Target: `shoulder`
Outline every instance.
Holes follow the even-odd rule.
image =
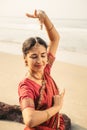
[[[34,94],[38,92],[40,88],[40,86],[36,83],[30,79],[26,78],[24,79],[19,83],[18,88],[18,92],[19,94],[23,92],[24,93],[28,93],[26,94],[30,93]]]
[[[20,93],[25,92],[23,93],[30,91],[34,92],[32,91],[34,91],[33,86],[29,79],[27,78],[26,78],[21,81],[20,82],[18,86],[18,93]]]
[[[30,98],[34,99],[35,95],[35,92],[34,87],[31,83],[26,77],[25,79],[20,82],[18,86],[18,89],[19,101],[23,100],[25,98]]]
[[[51,68],[55,60],[55,57],[50,53],[48,53],[48,62],[46,66],[44,71],[46,72],[44,73],[49,73],[50,75]]]

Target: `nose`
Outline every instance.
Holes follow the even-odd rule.
[[[42,58],[39,56],[37,59],[37,63],[40,64],[42,62]]]

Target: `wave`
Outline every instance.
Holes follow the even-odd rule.
[[[4,43],[4,46],[11,45],[9,46],[14,46],[14,49],[16,45],[21,46],[22,42],[28,37],[32,36],[36,36],[36,35],[40,36],[45,39],[48,40],[47,36],[44,29],[42,30],[44,31],[40,31],[40,28],[39,23],[29,19],[29,21],[27,18],[15,17],[0,17],[0,37],[1,49]],[[80,53],[87,54],[87,20],[81,20],[61,19],[52,19],[53,22],[55,26],[60,34],[61,39],[60,40],[59,49],[63,51],[72,52],[76,52]],[[10,52],[10,49],[9,50]]]

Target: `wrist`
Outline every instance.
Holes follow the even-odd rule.
[[[48,110],[45,111],[47,115],[47,121],[50,117],[50,114],[49,114]]]
[[[44,24],[46,28],[49,32],[54,28],[54,26],[47,15],[45,13]]]
[[[60,107],[56,105],[52,106],[54,107],[55,111],[59,112],[60,111]]]
[[[54,27],[53,23],[48,30],[49,31],[51,31]]]

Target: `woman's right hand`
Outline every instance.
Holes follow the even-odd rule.
[[[54,105],[52,106],[56,106],[58,109],[58,113],[60,111],[63,105],[63,101],[65,93],[65,88],[62,93],[58,95],[56,95],[53,97],[54,101]]]
[[[35,9],[34,14],[26,13],[26,16],[30,18],[38,18],[38,19],[40,23],[41,28],[41,30],[46,16],[46,13],[42,10],[36,10]]]

